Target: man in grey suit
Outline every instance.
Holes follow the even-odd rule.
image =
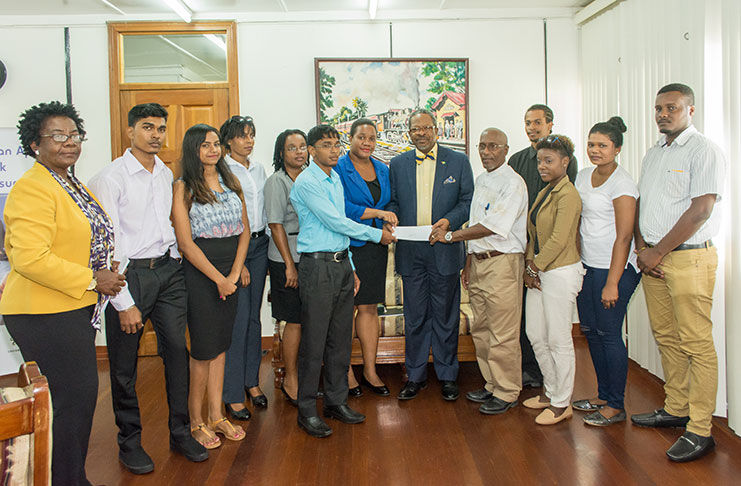
[[[462,242],[435,246],[432,234],[441,233],[447,239],[467,221],[473,192],[473,176],[469,160],[465,154],[437,145],[436,117],[429,110],[417,109],[409,117],[409,135],[416,148],[393,158],[390,163],[391,200],[387,208],[398,216],[400,226],[433,225],[430,242],[398,240],[395,252],[396,271],[402,276],[403,286],[406,357],[405,362],[409,380],[398,395],[399,400],[413,399],[427,384],[427,363],[431,347],[436,375],[442,383],[442,397],[447,400],[456,400],[459,395],[457,383],[458,365],[457,353],[460,312],[460,285],[459,274],[465,262],[465,250]]]

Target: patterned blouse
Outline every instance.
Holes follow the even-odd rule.
[[[216,203],[204,204],[193,201],[189,214],[192,238],[224,238],[239,235],[245,230],[242,220],[242,202],[238,195],[226,186],[219,175],[219,181],[224,191],[222,192],[213,191],[217,201]]]

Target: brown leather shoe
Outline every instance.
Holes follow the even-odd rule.
[[[560,416],[556,416],[552,410],[547,408],[536,417],[535,422],[540,425],[553,425],[558,423],[566,419],[571,418],[573,414],[573,408],[569,405]]]

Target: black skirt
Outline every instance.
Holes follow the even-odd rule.
[[[360,287],[358,292],[354,299],[354,305],[362,305],[383,303],[385,299],[385,293],[388,253],[388,246],[376,243],[368,242],[364,245],[359,247],[351,247],[352,257],[355,268],[355,272],[360,280]]]
[[[268,260],[270,277],[272,317],[277,320],[295,324],[301,324],[301,302],[298,288],[286,287],[286,282],[285,273],[286,267],[285,263]]]
[[[191,356],[198,360],[211,360],[230,347],[233,327],[235,319],[239,292],[235,292],[224,300],[220,299],[217,285],[190,263],[187,259],[183,259],[183,266],[188,296],[187,316],[191,345]],[[194,241],[214,267],[225,276],[230,273],[236,254],[239,235],[225,238],[198,238]]]

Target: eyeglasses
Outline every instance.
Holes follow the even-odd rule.
[[[563,144],[563,143],[559,138],[559,137],[554,135],[550,135],[546,137],[545,137],[539,140],[543,140],[549,143],[552,143],[557,142],[561,144]]]
[[[249,122],[253,122],[253,118],[249,116],[245,116],[235,115],[236,116],[232,116],[231,119],[233,121],[238,121],[236,122],[242,121]]]
[[[500,144],[490,143],[486,144],[484,143],[479,143],[481,144],[477,144],[477,146],[478,150],[482,152],[486,150],[487,149],[491,152],[499,148],[502,148],[507,147],[507,144]]]
[[[414,127],[409,129],[409,132],[414,135],[433,131],[435,127],[431,126],[426,126],[422,127]]]
[[[303,145],[299,146],[291,146],[286,148],[285,151],[291,153],[299,151],[303,152],[307,151],[307,147],[306,145]]]
[[[51,138],[55,142],[60,143],[64,143],[71,139],[73,143],[77,144],[81,144],[83,142],[87,140],[83,135],[78,134],[74,134],[70,135],[61,133],[56,133],[54,134],[40,135],[41,138]]]
[[[338,149],[338,150],[342,148],[342,143],[338,142],[333,144],[331,143],[325,143],[317,144],[316,147],[320,148],[325,150]]]

